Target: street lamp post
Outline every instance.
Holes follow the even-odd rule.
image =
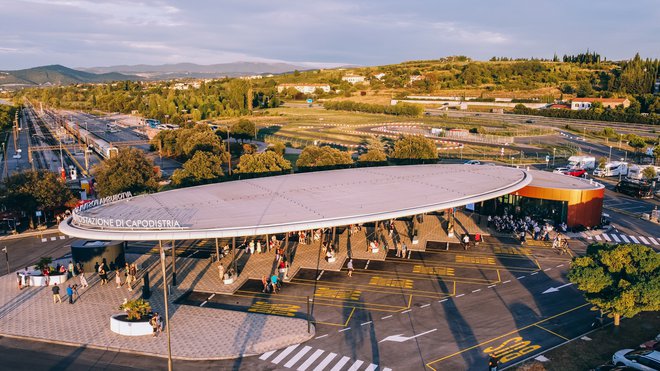
[[[553,148],[553,160],[552,158],[553,168],[555,165],[556,149],[557,148]]]
[[[514,164],[514,156],[511,156],[511,165],[513,168]]]
[[[165,257],[165,253],[163,248],[162,241],[159,240],[159,245],[161,264],[163,279],[164,300],[165,312],[165,321],[167,337],[168,361],[168,370],[171,371],[172,369],[172,356],[171,347],[170,324],[169,319],[168,296],[168,288],[166,276]]]
[[[230,177],[232,174],[231,158],[230,141],[230,127],[227,125],[225,125],[227,132],[226,134],[227,138],[227,143],[228,163],[228,173]]]
[[[612,146],[609,146],[609,151],[608,162],[611,162]]]

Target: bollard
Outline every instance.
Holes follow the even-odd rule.
[[[307,298],[307,321],[308,333],[311,333],[310,313],[310,303],[311,301],[308,295]]]

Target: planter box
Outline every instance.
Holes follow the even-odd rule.
[[[67,280],[68,274],[63,274],[59,275],[49,275],[49,285],[57,285],[65,283]],[[31,286],[44,286],[45,282],[46,276],[40,275],[30,275],[29,278]]]
[[[379,248],[377,247],[375,248],[373,248],[371,249],[374,254],[379,252]]]
[[[224,278],[223,283],[227,285],[230,284],[234,283],[234,279],[232,276],[231,278],[225,279]]]
[[[121,335],[128,336],[139,336],[150,335],[153,333],[153,329],[150,323],[149,324],[150,317],[139,321],[128,321],[126,314],[119,314],[113,315],[110,319],[110,323],[111,331]]]
[[[334,263],[336,260],[336,258],[334,257],[329,257],[331,258],[327,258],[327,262],[330,263]]]

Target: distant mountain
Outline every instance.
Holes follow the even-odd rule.
[[[0,86],[24,86],[47,85],[64,85],[80,83],[91,83],[112,81],[135,80],[141,80],[141,77],[133,75],[127,75],[115,72],[98,74],[73,69],[59,65],[50,65],[20,70],[8,71],[0,71]]]
[[[278,74],[289,72],[296,70],[307,70],[311,68],[307,67],[286,63],[251,62],[234,62],[208,65],[202,65],[191,63],[186,63],[155,65],[121,65],[105,67],[79,68],[82,70],[95,73],[102,73],[117,72],[138,75],[143,77],[152,79],[184,77],[220,77],[227,76],[232,77],[244,75],[265,74],[269,73]]]

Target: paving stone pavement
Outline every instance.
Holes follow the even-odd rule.
[[[69,304],[65,292],[65,286],[61,285],[63,304],[53,304],[51,287],[31,287],[18,291],[15,274],[0,276],[0,334],[61,343],[167,357],[167,345],[165,333],[155,339],[151,336],[125,337],[114,333],[110,330],[109,316],[122,312],[118,309],[124,298],[129,299],[139,297],[142,288],[138,287],[131,293],[125,287],[117,289],[112,276],[109,284],[101,285],[96,273],[89,277],[89,288],[80,289],[80,297],[74,305]],[[173,357],[181,359],[218,359],[233,358],[244,355],[253,355],[303,342],[314,336],[314,331],[308,335],[306,320],[234,311],[170,304],[170,319]],[[162,294],[162,277],[160,264],[152,264],[150,272],[152,295],[149,300],[155,312],[164,313],[164,302]],[[154,256],[129,255],[126,260],[146,260]],[[176,297],[184,291],[173,289],[172,296]],[[66,283],[77,283],[76,277]]]

